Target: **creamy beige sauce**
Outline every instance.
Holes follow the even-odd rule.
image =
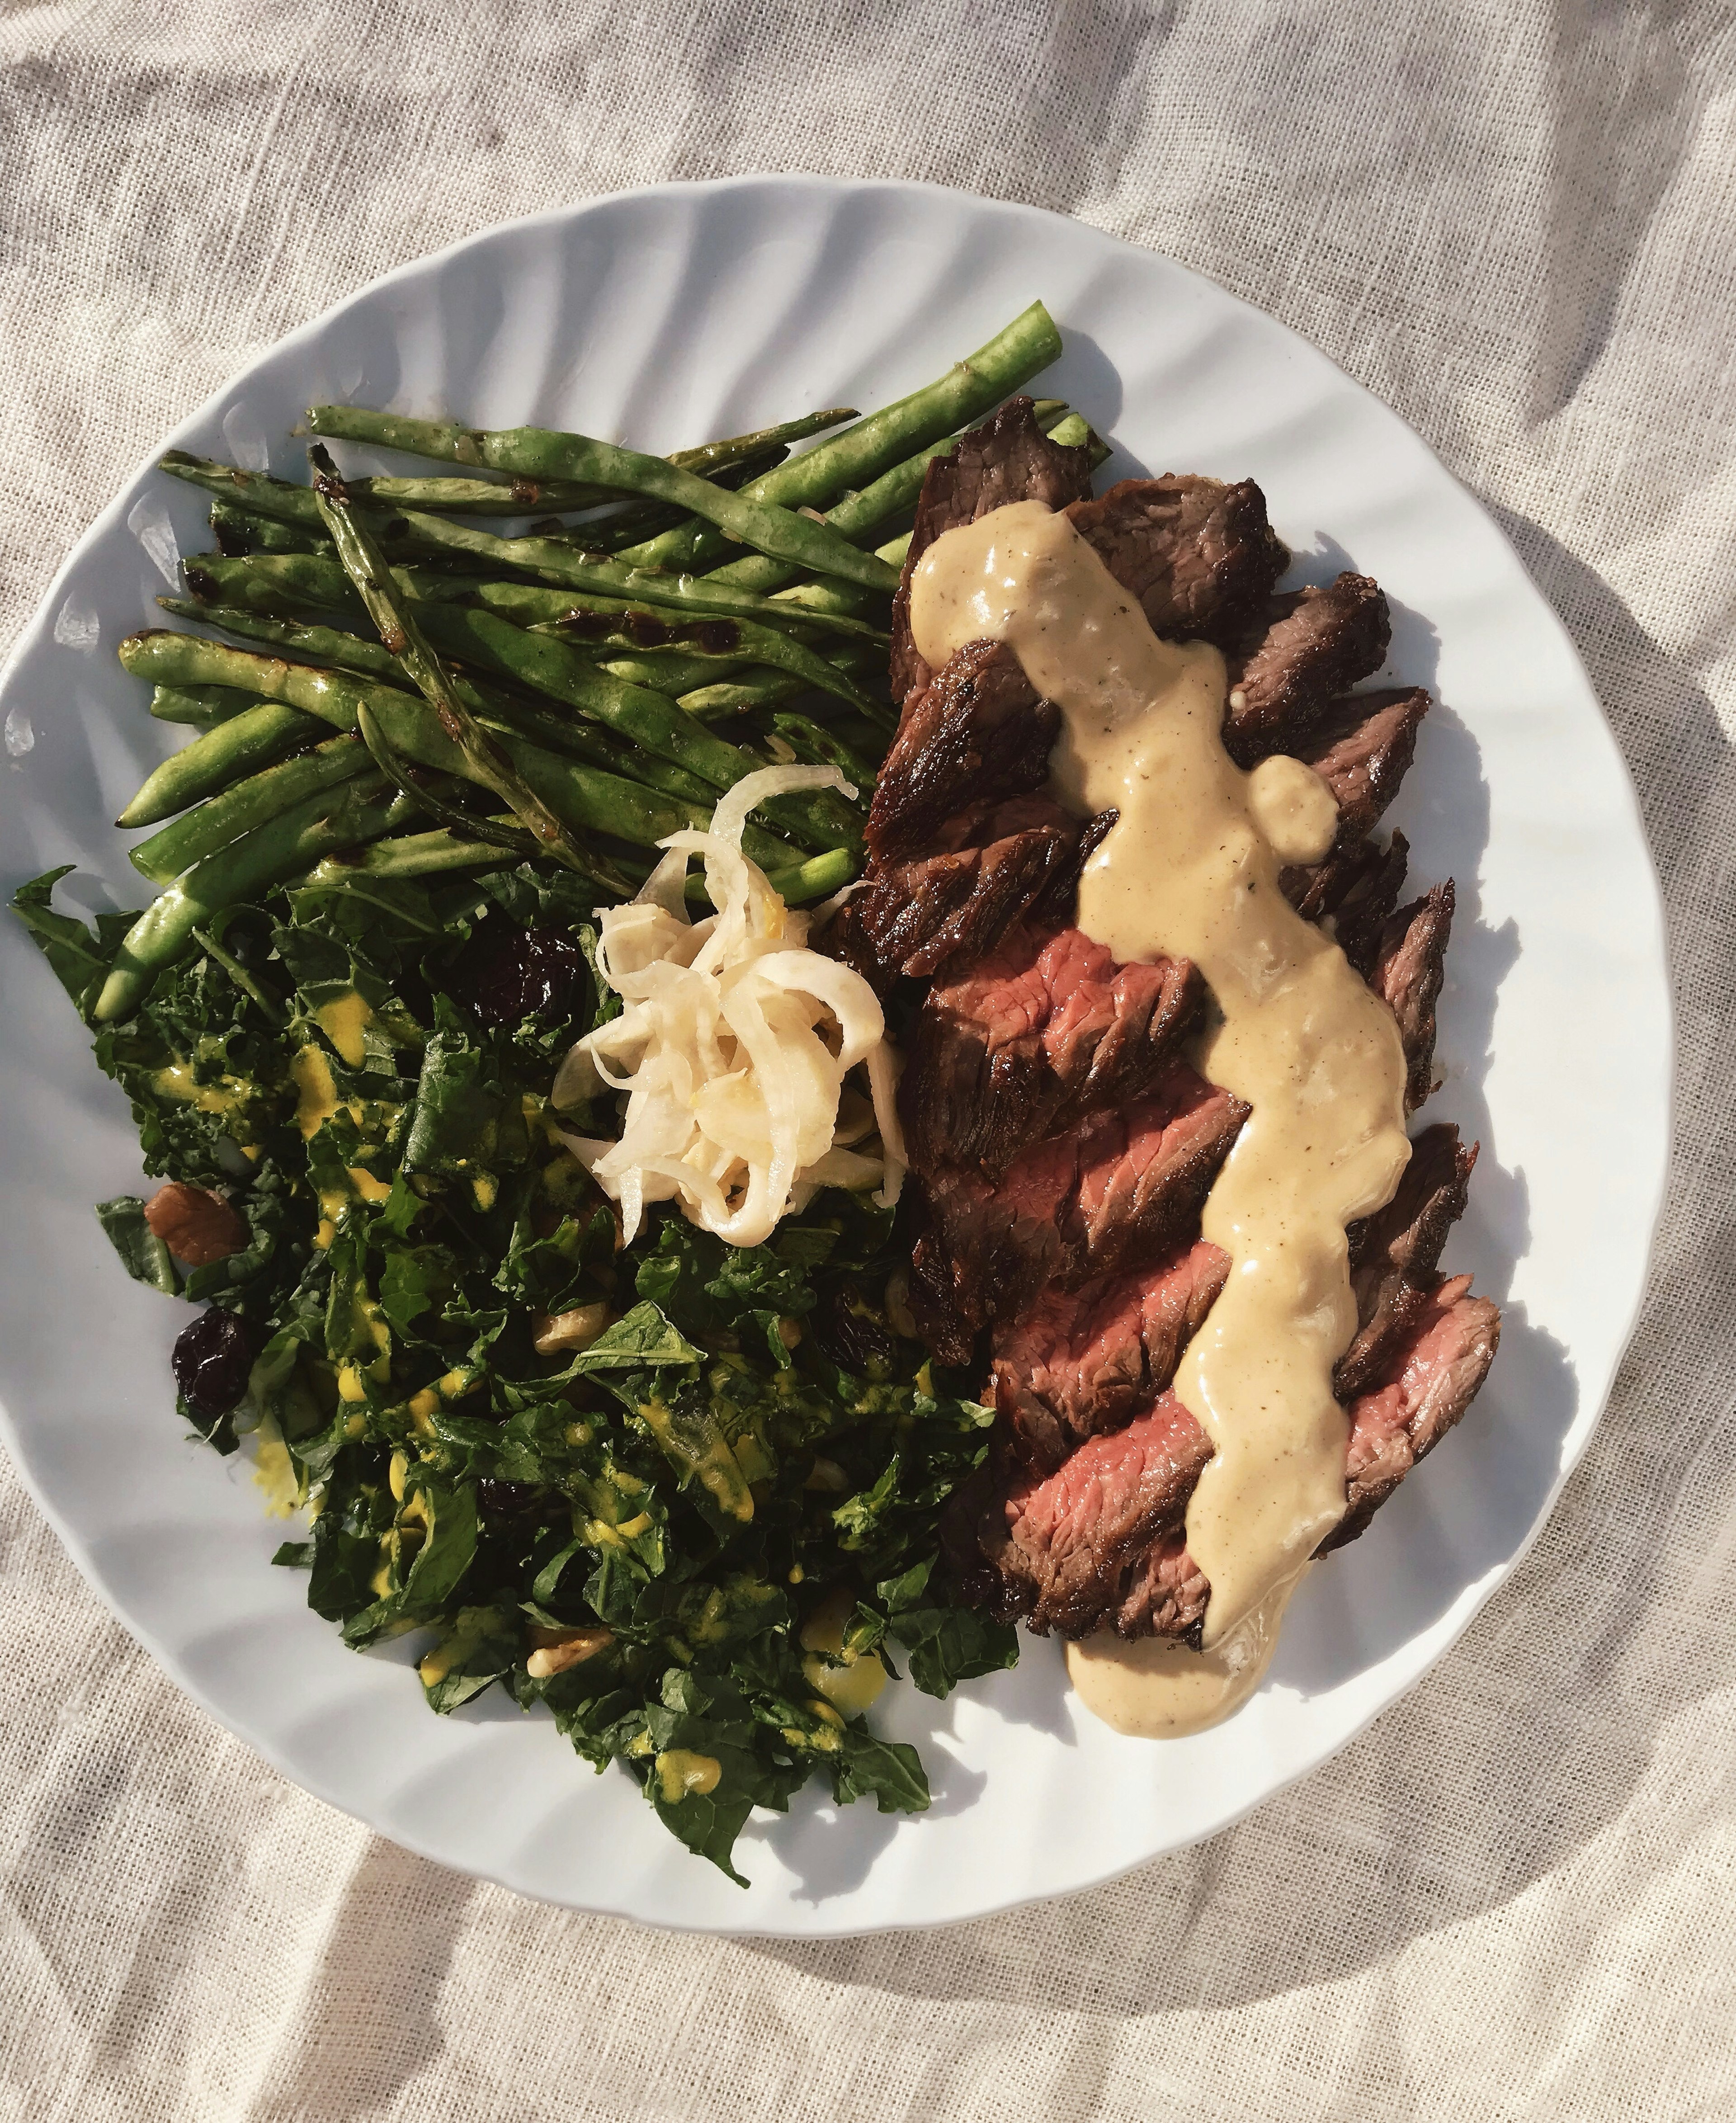
[[[1273,1591],[1208,1650],[1198,1652],[1172,1638],[1152,1638],[1128,1641],[1106,1633],[1065,1647],[1068,1675],[1081,1700],[1102,1721],[1131,1737],[1161,1738],[1181,1736],[1222,1722],[1247,1699],[1264,1675],[1275,1648],[1284,1610],[1297,1579]]]
[[[1288,1589],[1345,1509],[1346,1416],[1331,1394],[1331,1369],[1355,1330],[1344,1227],[1390,1199],[1410,1155],[1404,1127],[1402,1047],[1395,1019],[1321,931],[1297,916],[1277,888],[1281,867],[1323,855],[1337,823],[1330,792],[1299,762],[1274,759],[1244,773],[1221,743],[1227,679],[1222,656],[1208,644],[1165,643],[1066,518],[1031,501],[1008,505],[935,541],[912,581],[911,621],[917,648],[931,666],[974,640],[1004,640],[1063,720],[1050,768],[1053,793],[1077,813],[1118,808],[1120,818],[1087,865],[1079,888],[1078,926],[1124,961],[1186,956],[1200,967],[1217,1006],[1196,1057],[1202,1073],[1248,1102],[1253,1111],[1206,1202],[1203,1234],[1232,1257],[1226,1288],[1185,1356],[1175,1388],[1215,1446],[1188,1508],[1187,1544],[1212,1586],[1203,1632],[1207,1660],[1249,1617]],[[1220,1657],[1215,1698],[1204,1668],[1100,1643],[1088,1655],[1093,1668],[1113,1658],[1150,1694],[1149,1725],[1173,1732],[1215,1721],[1247,1669]]]

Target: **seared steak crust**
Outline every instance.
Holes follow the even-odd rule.
[[[1267,521],[1264,496],[1254,481],[1227,484],[1200,476],[1171,474],[1157,480],[1123,480],[1096,499],[1076,501],[1065,512],[1118,581],[1138,599],[1155,632],[1164,638],[1208,640],[1229,654],[1245,645],[1290,557]]]
[[[1238,764],[1249,767],[1274,752],[1297,752],[1322,722],[1331,701],[1379,668],[1390,642],[1390,620],[1386,598],[1372,579],[1346,572],[1325,586],[1313,586],[1271,601],[1268,629],[1238,668],[1232,664],[1223,742]]]
[[[1478,1147],[1461,1146],[1456,1126],[1441,1123],[1424,1130],[1413,1142],[1410,1160],[1391,1201],[1383,1209],[1350,1226],[1348,1235],[1352,1285],[1358,1306],[1358,1331],[1334,1371],[1334,1394],[1346,1404],[1370,1389],[1388,1370],[1392,1351],[1410,1334],[1436,1286],[1438,1260],[1451,1227],[1464,1212]]]
[[[1304,918],[1317,921],[1332,921],[1332,934],[1352,964],[1366,981],[1370,977],[1384,928],[1402,890],[1408,864],[1409,846],[1402,832],[1394,831],[1386,848],[1368,838],[1333,852],[1318,865],[1287,867],[1280,873],[1279,887]]]
[[[1119,966],[1105,948],[1071,927],[1046,935],[1021,926],[960,975],[932,987],[923,1005],[900,1088],[899,1104],[913,1162],[924,1172],[950,1161],[999,1175],[1021,1146],[1071,1127],[1093,1110],[1126,1103],[1153,1088],[1199,1019],[1204,987],[1187,961]]]
[[[1340,809],[1339,848],[1367,837],[1391,804],[1414,757],[1417,733],[1432,702],[1426,690],[1383,690],[1335,701],[1296,755],[1314,768],[1332,793]]]
[[[1041,433],[1030,398],[1021,395],[1006,402],[986,423],[964,434],[950,454],[931,461],[926,472],[900,585],[894,600],[890,677],[894,697],[902,701],[914,687],[927,683],[930,673],[911,639],[908,618],[909,588],[913,570],[928,546],[946,531],[972,522],[1011,502],[1037,499],[1057,511],[1090,494],[1092,457],[1089,447],[1057,445]]]
[[[986,640],[967,645],[906,699],[899,729],[876,781],[866,836],[871,859],[880,865],[931,853],[949,822],[975,805],[1036,790],[1047,779],[1049,756],[1061,721],[1058,708],[1038,699],[1011,649]]]
[[[1406,1473],[1457,1422],[1480,1389],[1499,1345],[1499,1313],[1493,1302],[1469,1295],[1471,1277],[1459,1276],[1440,1283],[1386,1368],[1386,1383],[1358,1398],[1349,1408],[1352,1428],[1347,1460],[1349,1509],[1319,1552],[1324,1555],[1357,1538]]]
[[[1444,958],[1455,907],[1455,886],[1450,879],[1389,916],[1382,928],[1374,952],[1370,983],[1391,1006],[1399,1024],[1407,1063],[1406,1108],[1413,1111],[1426,1099],[1433,1088],[1433,1061],[1436,1033],[1436,1005],[1444,977]]]
[[[939,853],[870,870],[832,925],[828,947],[864,974],[883,994],[899,975],[924,978],[987,950],[1076,863],[1081,824],[1043,796],[1022,797],[950,822]]]

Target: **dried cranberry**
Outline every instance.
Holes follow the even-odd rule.
[[[260,1331],[223,1307],[209,1306],[176,1337],[171,1359],[176,1385],[190,1408],[213,1420],[227,1413],[242,1399],[260,1340]]]
[[[537,1485],[496,1478],[481,1478],[476,1483],[477,1501],[483,1518],[495,1523],[526,1520],[539,1513],[546,1493]]]
[[[486,922],[454,961],[450,977],[452,987],[485,1024],[499,1028],[513,1027],[529,1015],[562,1022],[570,1019],[580,1006],[586,968],[583,952],[574,940],[551,930],[518,928],[508,923]]]

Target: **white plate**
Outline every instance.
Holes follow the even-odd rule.
[[[1305,579],[1354,565],[1379,578],[1395,610],[1392,674],[1438,694],[1395,818],[1413,841],[1415,879],[1456,875],[1461,898],[1440,1023],[1447,1084],[1429,1110],[1483,1143],[1468,1211],[1448,1258],[1504,1305],[1501,1354],[1471,1415],[1352,1548],[1312,1575],[1260,1693],[1226,1727],[1162,1746],[1121,1739],[1074,1705],[1053,1644],[1028,1641],[1020,1667],[936,1704],[905,1687],[888,1694],[880,1727],[922,1743],[936,1804],[914,1820],[798,1799],[789,1818],[757,1817],[738,1849],[747,1892],[675,1845],[620,1771],[592,1777],[552,1730],[496,1696],[437,1720],[399,1656],[356,1657],[303,1605],[303,1577],[266,1565],[284,1528],[265,1520],[245,1467],[183,1440],[165,1362],[182,1310],[124,1278],[90,1212],[91,1202],[139,1185],[135,1137],[59,991],[16,923],[4,922],[0,1380],[7,1444],[74,1558],[124,1623],[194,1696],[293,1779],[423,1854],[551,1900],[695,1929],[810,1936],[956,1919],[1089,1884],[1218,1829],[1339,1749],[1438,1658],[1513,1566],[1586,1446],[1639,1301],[1665,1171],[1671,1052],[1660,907],[1634,798],[1615,745],[1566,636],[1490,520],[1401,422],[1288,330],[1173,264],[1058,217],[931,189],[779,178],[661,188],[509,225],[392,274],[282,343],[167,441],[303,476],[293,428],[309,401],[342,399],[496,424],[538,420],[665,450],[844,400],[870,409],[928,379],[1040,295],[1063,327],[1067,350],[1042,388],[1066,395],[1120,445],[1106,476],[1173,468],[1258,479]],[[70,860],[129,906],[142,897],[108,820],[172,742],[113,654],[206,535],[202,497],[144,466],[57,577],[0,690],[0,718],[29,719],[35,743],[0,780],[0,851],[7,884]]]

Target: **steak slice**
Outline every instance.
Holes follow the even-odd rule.
[[[946,531],[971,523],[1009,503],[1035,499],[1058,510],[1090,494],[1092,466],[1090,447],[1054,444],[1041,432],[1030,398],[1021,395],[1007,401],[987,422],[962,435],[950,453],[931,461],[925,475],[901,581],[893,604],[890,678],[894,697],[901,701],[931,675],[911,639],[908,612],[910,584],[915,567],[929,546]]]
[[[1150,1407],[1171,1384],[1185,1347],[1202,1324],[1228,1274],[1228,1258],[1216,1246],[1200,1241],[1156,1266],[1094,1279],[1072,1293],[1052,1286],[1014,1319],[996,1324],[992,1343],[993,1396],[1011,1448],[1025,1465],[1051,1473],[1085,1439],[1122,1427]]]
[[[1091,1439],[1052,1474],[980,1485],[968,1498],[961,1493],[954,1548],[975,1548],[964,1573],[968,1592],[1006,1621],[1023,1615],[1034,1633],[1078,1638],[1092,1633],[1129,1601],[1139,1610],[1152,1607],[1152,1591],[1146,1589],[1154,1544],[1170,1534],[1177,1550],[1188,1498],[1211,1454],[1210,1442],[1186,1407],[1166,1393],[1144,1414],[1116,1432]]]
[[[1390,1374],[1390,1360],[1433,1299],[1440,1254],[1451,1227],[1464,1212],[1478,1147],[1462,1146],[1456,1126],[1439,1123],[1424,1131],[1413,1142],[1411,1157],[1392,1199],[1384,1208],[1351,1226],[1348,1233],[1352,1286],[1358,1306],[1358,1331],[1334,1370],[1334,1394],[1346,1405]]]
[[[1155,634],[1171,640],[1205,639],[1230,654],[1244,644],[1262,616],[1275,583],[1289,562],[1289,554],[1268,523],[1264,494],[1251,480],[1230,485],[1201,476],[1171,474],[1156,480],[1120,480],[1098,499],[1076,501],[1065,512],[1118,582],[1138,598]]]
[[[1413,760],[1417,734],[1432,702],[1427,691],[1393,689],[1349,697],[1335,702],[1296,756],[1313,767],[1331,792],[1340,808],[1339,848],[1368,836],[1392,801]]]
[[[1049,753],[1061,721],[1058,708],[1038,698],[1011,649],[984,640],[967,645],[906,700],[899,729],[877,779],[866,834],[870,855],[879,866],[932,852],[949,820],[976,807],[1035,791],[1047,780]]]
[[[974,958],[989,949],[1076,864],[1081,824],[1044,796],[1030,794],[949,822],[940,836],[941,852],[880,868],[873,865],[828,930],[826,949],[864,974],[882,995],[900,975],[922,978],[937,973],[955,958]]]
[[[1125,1103],[1152,1089],[1199,1019],[1204,985],[1185,960],[1119,965],[1106,949],[1071,926],[1046,935],[1021,926],[963,974],[931,989],[920,1014],[898,1095],[913,1163],[922,1170],[949,1160],[999,1175],[1022,1146],[1068,1128],[1093,1109]]]
[[[1357,1538],[1405,1474],[1458,1422],[1480,1387],[1499,1345],[1499,1311],[1491,1301],[1470,1295],[1470,1277],[1457,1277],[1439,1284],[1389,1364],[1387,1383],[1359,1397],[1350,1408],[1352,1429],[1347,1461],[1349,1509],[1318,1552],[1324,1555]]]
[[[1247,768],[1275,751],[1297,752],[1325,719],[1330,701],[1377,669],[1385,658],[1390,639],[1390,618],[1386,598],[1372,579],[1346,572],[1325,586],[1311,586],[1270,602],[1268,629],[1237,669],[1232,663],[1223,741],[1237,763]]]
[[[1316,921],[1331,921],[1333,935],[1352,964],[1366,981],[1371,974],[1383,928],[1402,890],[1408,864],[1408,842],[1396,830],[1384,849],[1370,838],[1335,851],[1318,865],[1287,867],[1279,874],[1279,887],[1303,918]]]
[[[1057,1469],[1044,1475],[1018,1467],[1003,1450],[962,1488],[942,1524],[946,1556],[963,1598],[1008,1622],[1023,1616],[1033,1632],[1079,1638],[1109,1627],[1124,1637],[1193,1634],[1203,1619],[1210,1588],[1185,1546],[1186,1504],[1212,1450],[1207,1434],[1172,1392],[1124,1428],[1087,1440]],[[1322,1556],[1355,1539],[1408,1472],[1462,1417],[1481,1385],[1499,1344],[1499,1313],[1490,1301],[1471,1296],[1469,1277],[1438,1282],[1404,1340],[1391,1352],[1384,1383],[1352,1402],[1346,1461],[1348,1513],[1316,1551]]]
[[[974,1331],[995,1317],[1012,1313],[1048,1282],[1073,1286],[1119,1268],[1133,1257],[1161,1258],[1191,1236],[1201,1203],[1248,1113],[1246,1105],[1178,1062],[1153,1093],[1121,1112],[1095,1113],[1078,1130],[1050,1137],[1023,1151],[997,1182],[969,1168],[950,1165],[920,1176],[929,1223],[913,1249],[910,1300],[919,1328],[944,1361],[964,1361]]]
[[[1450,879],[1389,916],[1380,932],[1369,975],[1370,985],[1386,1000],[1398,1019],[1407,1064],[1406,1108],[1412,1112],[1426,1099],[1433,1088],[1433,1060],[1436,1032],[1436,1005],[1444,977],[1444,960],[1455,906],[1455,884]]]

